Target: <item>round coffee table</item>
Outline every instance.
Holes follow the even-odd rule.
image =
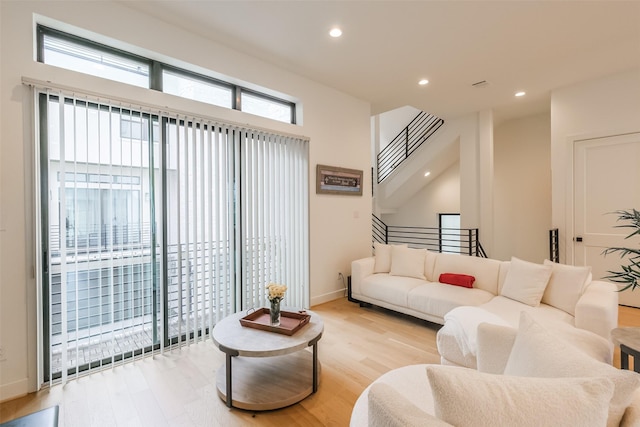
[[[242,326],[239,321],[248,313],[241,312],[228,316],[216,324],[212,333],[213,340],[217,347],[226,354],[225,364],[218,369],[216,379],[218,395],[228,406],[249,410],[269,410],[282,408],[298,402],[317,391],[319,382],[320,366],[317,355],[317,346],[324,329],[322,318],[308,309],[306,313],[311,316],[309,322],[291,336]],[[307,351],[308,347],[312,347],[312,351]]]

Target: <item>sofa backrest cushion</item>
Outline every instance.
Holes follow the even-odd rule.
[[[425,274],[425,267],[426,249],[419,249],[397,246],[392,246],[391,257],[391,266],[389,274],[393,276],[400,276],[411,277],[419,279],[426,280]]]
[[[499,426],[603,426],[607,419],[607,410],[613,391],[613,383],[607,379],[589,378],[519,378],[483,373],[468,368],[438,365],[427,365],[426,372],[433,394],[435,415],[440,419],[458,427]]]
[[[534,307],[539,305],[552,273],[552,267],[547,265],[537,264],[512,257],[500,295]]]
[[[591,272],[591,266],[574,266],[555,263],[549,260],[545,260],[543,264],[552,266],[552,273],[548,284],[544,292],[541,302],[557,308],[575,316],[575,307],[587,284],[588,278]]]
[[[427,250],[425,260],[425,276],[427,280],[432,282],[437,281],[438,277],[434,277],[434,270],[436,261],[439,253]]]
[[[501,261],[500,265],[498,283],[498,290],[497,295],[501,294],[505,279],[509,269],[510,265],[510,261]]]
[[[569,377],[595,377],[601,380],[610,379],[614,385],[614,393],[609,406],[607,426],[618,426],[626,408],[631,402],[633,392],[640,386],[640,375],[632,371],[618,369],[608,364],[596,360],[557,337],[533,319],[530,314],[522,311],[518,331],[504,371],[504,375],[527,377],[552,378]]]
[[[407,247],[407,244],[389,245],[377,242],[374,242],[374,254],[375,258],[374,269],[374,273],[390,273],[392,254],[392,246],[398,246]]]
[[[482,289],[496,295],[498,291],[498,281],[500,265],[500,261],[492,259],[471,256],[446,253],[438,253],[436,259],[432,280],[435,281],[439,278],[440,274],[447,273],[451,273],[471,275],[475,277],[474,288]]]

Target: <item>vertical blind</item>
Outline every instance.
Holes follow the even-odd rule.
[[[276,282],[288,285],[286,302],[293,307],[309,307],[308,234],[308,140],[170,112],[156,112],[111,101],[92,99],[52,89],[33,89],[38,108],[42,204],[41,225],[43,263],[40,276],[43,292],[45,381],[67,381],[67,377],[164,350],[166,346],[204,340],[218,320],[234,312],[266,305],[266,283]]]
[[[284,303],[293,307],[309,306],[309,286],[296,286],[297,283],[306,283],[308,276],[308,235],[307,231],[308,203],[307,143],[299,139],[283,137],[245,130],[240,133],[241,170],[242,240],[243,290],[242,307],[260,307],[266,299],[266,284],[273,282],[288,285]]]

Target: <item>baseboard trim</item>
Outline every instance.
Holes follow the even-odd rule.
[[[8,384],[0,385],[0,403],[20,397],[25,396],[28,392],[28,379],[26,378]]]
[[[331,301],[345,297],[346,288],[341,288],[341,289],[334,291],[321,295],[312,297],[310,303],[311,303],[311,307]]]

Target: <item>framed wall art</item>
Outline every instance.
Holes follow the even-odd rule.
[[[316,193],[321,194],[362,195],[362,185],[363,171],[338,167],[323,165],[318,164],[316,170]]]

